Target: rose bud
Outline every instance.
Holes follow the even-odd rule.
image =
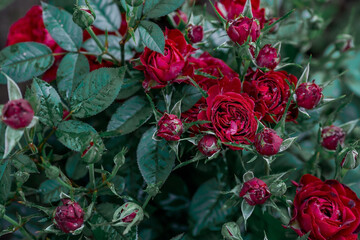
[[[75,23],[83,29],[85,29],[91,26],[95,20],[95,16],[92,13],[90,9],[86,6],[79,6],[74,9],[73,18],[73,22]]]
[[[34,116],[34,112],[30,104],[27,100],[23,99],[19,99],[15,100],[12,100],[5,104],[2,110],[2,121],[7,125],[14,129],[19,129],[27,127],[32,121],[32,120]]]
[[[128,231],[130,231],[131,227],[139,223],[143,220],[144,214],[143,209],[138,205],[134,203],[130,202],[124,204],[115,211],[113,217],[113,226],[119,226],[126,227],[124,234],[127,234]]]
[[[70,112],[64,109],[63,111],[63,115],[62,120],[66,121],[70,120],[71,116],[69,117],[67,116],[71,113]]]
[[[312,83],[308,82],[307,83],[303,83],[299,85],[295,92],[296,96],[296,99],[298,106],[307,109],[312,109],[316,107],[319,103],[323,95],[322,93],[322,89],[318,85],[313,82]]]
[[[345,140],[345,135],[346,135],[342,128],[332,125],[330,126],[328,126],[322,129],[321,138],[322,136],[322,146],[327,149],[330,150],[336,150],[336,149],[338,145],[343,145]]]
[[[221,232],[223,237],[227,240],[242,240],[241,233],[239,226],[234,222],[228,222],[223,225],[222,228]]]
[[[173,21],[175,26],[173,27],[180,28],[185,28],[186,23],[187,25],[188,20],[187,16],[184,12],[180,10],[177,10],[173,13],[175,13],[172,18]]]
[[[59,177],[60,172],[59,168],[58,168],[55,166],[49,165],[51,166],[47,166],[45,170],[45,175],[46,173],[47,178],[51,179],[55,179]]]
[[[277,32],[279,28],[279,24],[278,23],[276,24],[271,28],[269,32],[272,33],[273,33]],[[279,19],[280,18],[272,18],[268,20],[267,23],[269,25],[271,25]]]
[[[244,198],[248,204],[252,206],[257,205],[264,204],[268,198],[270,198],[271,194],[266,183],[261,180],[257,178],[254,178],[244,183],[239,195],[239,196]]]
[[[181,121],[176,115],[165,113],[160,119],[158,123],[158,127],[157,136],[163,138],[168,141],[176,141],[180,140],[180,137],[183,132],[183,125]]]
[[[203,27],[199,25],[189,25],[189,26],[186,31],[187,33],[187,38],[188,38],[190,42],[195,43],[201,42],[203,39],[203,35],[204,35],[203,31]]]
[[[258,153],[265,156],[271,156],[276,154],[279,152],[283,139],[277,135],[276,131],[272,129],[268,128],[264,128],[261,132],[257,133],[255,138],[254,145]]]
[[[258,21],[255,19],[251,19],[247,17],[241,17],[236,20],[229,22],[230,26],[227,30],[228,35],[232,41],[238,43],[239,45],[243,45],[248,39],[250,36],[250,41],[254,42],[255,41],[257,40],[260,35],[260,27]]]
[[[82,151],[82,153],[81,157],[84,162],[88,164],[90,164],[98,162],[101,158],[103,153],[104,147],[103,147],[101,139],[97,139],[95,142],[93,141],[92,140],[86,148],[86,149]]]
[[[19,183],[21,185],[28,181],[28,180],[30,176],[30,174],[28,172],[18,171],[15,174],[15,178],[18,184]]]
[[[201,138],[201,139],[198,143],[198,148],[200,152],[206,156],[210,157],[221,150],[221,147],[219,146],[217,137],[213,135],[208,134]]]
[[[280,180],[275,180],[274,182],[270,184],[269,189],[272,195],[277,196],[281,196],[285,194],[287,190],[287,187],[284,181]]]
[[[280,57],[277,52],[277,49],[273,47],[272,48],[270,44],[266,44],[259,52],[259,53],[256,59],[256,62],[258,66],[267,68],[272,70],[276,68],[280,61]]]
[[[69,199],[62,199],[63,205],[64,206],[58,206],[55,211],[54,222],[55,225],[61,230],[65,233],[71,233],[78,229],[82,227],[84,222],[84,212],[83,210],[78,203],[74,202]]]
[[[335,42],[335,46],[337,50],[339,50],[343,52],[345,52],[349,50],[354,48],[354,40],[352,35],[346,34],[340,34],[342,35],[338,35]]]
[[[352,150],[352,151],[347,152],[341,163],[341,167],[345,169],[354,169],[359,166],[360,163],[358,159],[358,152],[356,150]]]

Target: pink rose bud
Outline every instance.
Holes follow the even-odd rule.
[[[183,132],[183,125],[181,121],[176,115],[170,114],[165,113],[161,118],[158,123],[158,129],[157,136],[163,138],[168,141],[177,141],[181,138],[180,137]]]
[[[255,19],[251,19],[247,17],[242,17],[238,19],[230,22],[229,23],[230,25],[228,29],[227,28],[227,33],[231,40],[241,45],[245,43],[249,37],[252,42],[256,41],[260,35],[260,27],[258,21]]]
[[[264,204],[268,198],[270,198],[271,194],[266,183],[261,180],[257,178],[254,178],[244,183],[241,191],[240,192],[239,196],[244,198],[247,202],[248,204],[252,206],[257,205]]]
[[[27,127],[31,122],[34,116],[34,112],[30,104],[27,100],[23,99],[16,99],[18,100],[13,100],[6,103],[3,108],[2,111],[2,121],[7,125],[14,129],[19,129]]]
[[[296,96],[296,99],[298,106],[307,109],[312,109],[316,107],[319,103],[323,95],[322,93],[322,89],[318,85],[313,82],[306,82],[308,83],[303,83],[297,88],[295,92]]]
[[[208,134],[210,135],[205,135],[198,143],[198,148],[201,153],[209,157],[220,151],[221,149],[218,143],[218,140],[216,136],[212,135]]]
[[[277,135],[276,131],[272,129],[268,128],[266,128],[257,134],[256,133],[254,144],[256,149],[259,154],[266,156],[271,156],[276,154],[279,152],[283,139]]]
[[[173,18],[174,21],[177,27],[178,26],[181,24],[187,24],[188,20],[187,16],[184,12],[180,10],[176,10],[175,12],[175,16],[174,14]]]
[[[84,222],[84,212],[83,210],[78,203],[74,202],[69,199],[62,199],[63,205],[64,206],[58,206],[55,211],[54,222],[55,225],[61,230],[65,233],[70,233],[76,230],[82,226]]]
[[[190,41],[190,42],[195,43],[201,42],[203,39],[203,27],[199,25],[194,25],[196,26],[190,25],[187,29],[187,36]]]
[[[346,134],[343,130],[342,128],[332,125],[330,126],[328,126],[322,129],[321,138],[322,136],[322,146],[327,149],[330,150],[336,150],[337,146],[339,145],[343,145],[345,140],[345,136]]]
[[[257,59],[256,57],[256,62],[258,66],[267,68],[272,70],[276,68],[280,61],[280,57],[277,52],[277,49],[272,47],[271,46],[270,44],[266,44],[259,52]]]

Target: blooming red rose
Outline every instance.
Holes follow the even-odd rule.
[[[221,149],[218,143],[218,140],[216,136],[208,134],[208,135],[203,136],[199,142],[198,143],[198,148],[200,152],[206,156],[211,156],[220,151]]]
[[[308,83],[303,83],[299,85],[295,92],[296,96],[296,100],[299,107],[302,107],[306,109],[312,109],[318,105],[323,95],[322,93],[322,89],[318,85],[313,82],[312,83],[306,82]]]
[[[7,46],[23,42],[36,42],[44,44],[48,46],[54,53],[58,53],[63,51],[60,46],[56,43],[49,33],[45,27],[42,17],[42,6],[33,6],[26,14],[23,18],[20,19],[11,26],[9,32],[7,40]],[[58,66],[62,57],[60,56],[56,56],[54,65],[44,74],[43,79],[48,82],[50,82],[56,79],[56,74]]]
[[[266,128],[263,130],[255,136],[255,140],[254,144],[256,149],[259,154],[266,156],[271,156],[276,154],[279,152],[283,139],[279,136],[277,134],[275,130],[268,128]]]
[[[247,75],[246,79],[243,85],[243,91],[255,99],[256,111],[260,113],[263,120],[268,122],[279,121],[285,112],[286,106],[290,96],[290,87],[294,89],[297,82],[296,77],[284,71],[272,71],[265,73],[260,70],[255,71]],[[293,107],[289,107],[288,117],[287,120],[290,121],[294,120],[297,116],[297,109]]]
[[[360,218],[360,201],[356,195],[351,189],[335,180],[328,180],[324,182],[314,176],[307,174],[302,177],[299,184],[297,184],[297,189],[294,201],[292,218],[290,222],[290,226],[300,236],[310,232],[309,240],[356,240],[358,240],[357,234],[359,230]]]
[[[240,93],[241,87],[241,81],[237,78],[229,79],[225,76],[221,83],[210,88],[208,92],[209,96],[206,100],[207,104],[207,110],[200,112],[199,119],[208,121],[212,124],[205,124],[218,136],[222,142],[228,142],[238,144],[250,144],[249,141],[253,141],[257,130],[257,122],[255,118],[254,107],[254,103],[250,97],[246,94]],[[228,146],[232,149],[237,150],[241,148],[232,146]]]
[[[252,206],[264,204],[271,195],[271,194],[266,183],[261,180],[257,178],[254,178],[244,183],[240,192],[239,196],[244,198],[248,204]]]
[[[187,36],[190,42],[195,43],[201,42],[203,39],[204,32],[203,31],[203,27],[200,25],[190,25],[187,29]]]
[[[145,79],[142,86],[146,89],[153,88],[160,88],[164,87],[170,83],[180,81],[176,79],[182,72],[185,66],[185,60],[190,53],[195,50],[191,45],[187,44],[185,39],[182,33],[179,30],[176,29],[172,30],[166,30],[165,36],[166,36],[164,55],[160,53],[153,51],[146,47],[140,58],[142,65],[136,66],[136,69],[144,71],[145,75]]]
[[[221,1],[215,3],[215,6],[217,10],[221,16],[228,20],[232,20],[235,19],[241,15],[243,11],[246,1],[247,0],[219,0]],[[256,18],[260,23],[261,28],[263,27],[266,21],[265,14],[265,10],[264,8],[260,8],[260,0],[251,0],[252,7],[252,11],[254,18]]]
[[[327,149],[330,150],[336,150],[337,146],[339,145],[343,145],[344,143],[346,134],[342,128],[332,125],[330,126],[324,127],[322,130],[321,136],[322,138],[322,146]]]
[[[84,220],[84,212],[80,205],[78,203],[74,202],[69,199],[62,199],[63,205],[64,206],[58,206],[55,211],[54,222],[55,225],[61,230],[65,233],[70,233],[83,226]]]
[[[256,62],[258,66],[267,68],[272,70],[276,68],[280,61],[280,55],[278,54],[278,50],[270,45],[271,44],[267,44],[263,46],[263,47],[259,52],[259,53],[256,59]]]
[[[229,22],[229,28],[227,29],[227,33],[230,38],[233,42],[237,43],[240,45],[244,44],[248,39],[250,36],[250,41],[254,42],[259,38],[260,34],[260,27],[257,21],[258,20],[247,18],[249,17],[243,17],[236,19]]]
[[[183,132],[183,125],[181,121],[176,115],[165,113],[160,119],[158,123],[158,127],[157,136],[163,138],[168,141],[176,141],[180,140],[180,137]]]
[[[27,127],[32,121],[32,120],[34,116],[34,112],[30,104],[27,100],[23,99],[16,99],[18,100],[13,100],[6,103],[3,108],[2,110],[2,114],[1,118],[4,123],[14,129],[19,129]]]

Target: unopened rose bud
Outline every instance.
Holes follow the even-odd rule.
[[[158,127],[157,136],[163,138],[168,141],[176,141],[180,140],[180,137],[183,132],[183,125],[181,121],[176,115],[170,114],[165,113],[160,119],[158,123]]]
[[[270,31],[268,32],[273,33],[277,32],[279,28],[279,24],[275,24],[270,30]],[[277,18],[272,18],[268,20],[267,23],[269,25],[270,25],[277,21],[279,19]]]
[[[360,163],[358,157],[358,152],[356,150],[352,150],[348,152],[347,152],[341,163],[341,167],[345,169],[354,169],[359,166]]]
[[[16,99],[18,100],[13,100],[6,103],[3,108],[2,111],[2,120],[5,124],[14,129],[19,129],[27,127],[27,126],[31,123],[34,116],[34,112],[30,104],[27,100],[23,99]]]
[[[52,166],[47,166],[45,170],[45,175],[46,173],[47,178],[52,179],[57,179],[55,178],[59,177],[60,172],[59,168],[58,168],[55,166],[50,165]]]
[[[57,207],[54,213],[54,223],[59,229],[65,233],[71,233],[83,226],[84,220],[84,212],[80,205],[78,203],[74,202],[69,199],[62,199],[63,205]]]
[[[187,33],[187,37],[191,43],[197,43],[202,41],[203,39],[204,32],[203,31],[203,27],[199,25],[189,25],[189,26],[186,31]]]
[[[127,234],[130,230],[132,226],[136,225],[142,221],[144,217],[144,213],[142,208],[137,204],[135,203],[129,202],[124,204],[114,212],[113,219],[113,226],[119,226],[126,227],[124,234]]]
[[[257,178],[254,178],[244,183],[240,192],[239,196],[244,198],[248,204],[252,206],[264,204],[268,198],[270,198],[271,194],[266,183],[261,180]]]
[[[201,139],[198,143],[198,148],[201,153],[209,157],[213,155],[221,150],[221,147],[219,146],[217,137],[213,135],[209,134],[201,138]]]
[[[306,82],[308,83],[303,83],[299,85],[295,92],[296,96],[296,99],[298,106],[307,109],[312,109],[316,107],[319,103],[323,95],[322,93],[322,89],[318,85],[313,82]]]
[[[256,62],[258,66],[267,68],[272,70],[276,68],[280,61],[280,57],[276,48],[272,47],[271,46],[270,44],[266,44],[259,52],[259,53],[256,59]]]
[[[82,153],[81,157],[84,162],[90,164],[98,162],[101,158],[103,153],[103,148],[101,145],[101,141],[91,141],[86,149],[82,151]]]
[[[227,33],[231,40],[234,42],[239,43],[237,44],[242,45],[248,40],[249,36],[251,42],[255,42],[258,38],[260,35],[260,26],[257,20],[255,19],[251,19],[247,17],[242,17],[237,19],[230,22],[229,24],[229,28],[227,29]]]
[[[352,35],[346,34],[341,34],[337,36],[335,44],[336,49],[341,51],[344,52],[348,51],[349,50],[354,48],[354,39]]]
[[[254,145],[258,153],[264,156],[271,156],[276,154],[279,152],[283,139],[279,137],[275,130],[269,128],[265,128],[255,136],[255,138]]]
[[[22,185],[23,183],[27,182],[30,176],[30,174],[26,172],[19,171],[15,173],[15,178],[18,183]]]
[[[286,193],[287,189],[287,187],[284,181],[280,180],[275,180],[274,182],[270,184],[269,189],[272,195],[277,196],[282,196]]]
[[[242,240],[241,233],[239,226],[234,222],[228,222],[223,225],[222,228],[221,232],[223,237],[227,240]]]
[[[75,23],[83,29],[85,29],[89,27],[94,23],[95,19],[95,17],[87,6],[79,6],[74,9],[73,18],[74,23]]]
[[[344,144],[345,138],[346,133],[344,132],[342,128],[332,125],[330,126],[328,126],[322,129],[321,138],[322,136],[322,146],[327,149],[330,150],[336,150],[337,146],[340,145],[342,146]]]
[[[181,10],[177,10],[173,13],[172,17],[172,21],[174,25],[174,27],[184,29],[188,21],[187,15],[182,11]]]

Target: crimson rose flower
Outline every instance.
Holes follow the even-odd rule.
[[[11,26],[9,32],[7,40],[7,46],[23,42],[36,42],[44,44],[48,46],[54,53],[58,53],[63,51],[60,46],[56,43],[49,33],[45,27],[42,17],[42,6],[33,6],[26,14],[23,18],[20,19]],[[43,80],[50,82],[56,79],[56,74],[58,66],[62,57],[60,56],[56,56],[54,65],[43,75]]]
[[[79,204],[70,200],[71,199],[62,199],[63,205],[64,206],[58,206],[55,211],[54,222],[57,227],[65,233],[69,233],[74,231],[82,226],[84,221],[84,212]]]
[[[209,121],[212,123],[206,125],[220,138],[222,142],[229,142],[237,144],[251,144],[248,142],[254,140],[257,128],[257,122],[255,118],[254,107],[255,105],[251,98],[246,94],[240,93],[241,87],[241,81],[237,78],[229,79],[225,76],[221,83],[210,88],[208,92],[209,96],[206,100],[208,106],[206,112],[204,111],[200,112],[199,119]],[[237,150],[241,149],[239,147],[229,146],[232,149]]]
[[[34,112],[30,104],[27,100],[23,99],[16,99],[18,100],[13,100],[6,103],[3,108],[2,110],[2,114],[1,118],[4,123],[14,129],[19,129],[27,127],[32,121],[32,120],[34,116]]]
[[[351,189],[335,180],[328,180],[324,182],[312,175],[306,174],[301,179],[299,184],[296,184],[297,189],[294,201],[293,212],[292,218],[290,222],[290,226],[300,236],[310,232],[309,240],[356,240],[358,240],[357,234],[359,230],[360,218],[360,201],[356,195]]]
[[[260,70],[255,71],[247,75],[246,80],[243,85],[243,91],[255,99],[256,106],[255,110],[261,114],[263,120],[269,122],[279,121],[285,112],[286,106],[290,96],[290,88],[287,80],[290,84],[291,88],[295,88],[297,81],[296,77],[284,71],[272,71],[265,73]],[[295,120],[297,116],[297,109],[290,106],[287,121]]]
[[[244,183],[242,188],[239,194],[239,196],[244,198],[248,204],[252,206],[264,204],[267,200],[267,199],[271,197],[271,194],[266,183],[261,180],[257,178],[254,178]]]
[[[142,65],[136,66],[136,69],[144,71],[145,79],[142,86],[146,89],[153,88],[160,88],[164,87],[170,83],[182,81],[176,79],[182,72],[185,66],[185,60],[190,53],[194,51],[194,49],[191,45],[187,44],[185,39],[183,35],[180,31],[176,29],[172,30],[167,29],[165,35],[166,39],[165,44],[164,55],[160,53],[153,51],[146,47],[140,58]]]

